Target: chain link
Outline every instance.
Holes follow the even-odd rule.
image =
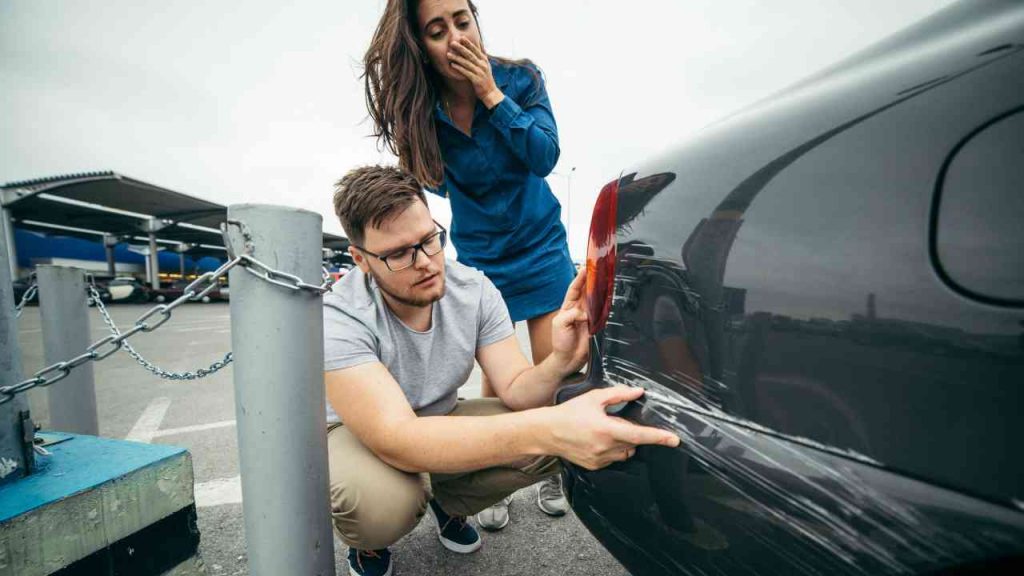
[[[24,307],[36,294],[38,290],[38,288],[35,271],[29,276],[30,284],[23,294],[21,300],[15,307],[16,313],[16,318],[20,318]]]
[[[314,285],[303,282],[301,278],[292,274],[275,270],[251,256],[245,254],[235,257],[242,262],[244,269],[262,280],[291,290],[298,291],[304,290],[321,296],[332,289],[333,280],[323,267],[322,270],[323,282],[319,285]]]
[[[207,368],[200,368],[193,372],[174,373],[163,370],[149,362],[130,346],[126,339],[138,333],[154,331],[170,319],[174,310],[189,300],[199,300],[219,285],[219,279],[238,265],[264,281],[295,291],[301,291],[321,295],[331,290],[333,280],[325,267],[321,269],[323,282],[319,285],[305,283],[297,276],[273,269],[251,256],[251,235],[245,233],[246,253],[232,257],[215,271],[204,273],[188,285],[181,296],[170,303],[155,306],[138,318],[130,329],[121,332],[113,321],[102,302],[91,276],[87,275],[89,296],[100,311],[112,333],[90,345],[83,354],[41,369],[30,378],[12,386],[0,387],[0,405],[9,402],[18,394],[36,387],[46,387],[69,376],[73,369],[89,362],[102,360],[112,355],[122,348],[143,367],[159,377],[174,380],[195,380],[217,372],[233,361],[232,353],[228,352],[223,359],[213,363]],[[246,231],[245,224],[237,221],[228,222]],[[230,247],[227,237],[227,225],[221,224],[226,243]],[[157,315],[161,316],[151,324],[146,322]],[[18,313],[28,299],[24,295]],[[36,287],[34,282],[30,290]]]
[[[99,295],[91,283],[88,288],[92,299],[95,303],[104,321],[111,331],[111,335],[92,345],[85,355],[93,354],[95,360],[100,360],[116,352],[121,348],[131,357],[144,368],[158,377],[171,380],[193,380],[200,379],[213,374],[225,367],[233,361],[233,356],[231,352],[227,353],[224,358],[213,363],[208,368],[200,368],[194,371],[178,372],[166,371],[147,360],[128,343],[126,339],[118,340],[122,335],[106,308],[99,299]],[[146,331],[151,331],[168,319],[171,314],[165,310],[158,307],[150,311],[149,316],[158,312],[165,314],[164,319],[147,330],[141,327],[139,323],[144,321],[145,317],[139,319],[136,324],[129,332]],[[104,345],[113,346],[102,353],[95,352]]]

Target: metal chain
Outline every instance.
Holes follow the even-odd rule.
[[[302,291],[322,295],[330,290],[333,282],[326,270],[322,269],[323,283],[317,286],[305,283],[297,276],[273,269],[248,254],[242,254],[233,257],[215,271],[205,273],[197,278],[186,287],[183,294],[171,303],[155,306],[137,319],[133,327],[121,333],[111,321],[107,323],[112,329],[112,334],[90,345],[84,353],[65,361],[48,366],[36,372],[33,377],[11,386],[0,387],[0,405],[10,401],[17,395],[36,387],[46,387],[66,378],[74,368],[91,361],[100,361],[112,355],[122,348],[131,349],[125,340],[141,332],[152,332],[171,319],[173,310],[191,299],[201,299],[218,286],[219,279],[234,267],[239,265],[262,280],[295,291]],[[218,370],[228,363],[229,354],[225,359],[211,365],[210,369],[198,369],[195,374]],[[144,366],[158,376],[158,368],[147,362]],[[99,304],[99,295],[91,288],[91,297]],[[150,324],[146,322],[158,314],[162,316]],[[222,232],[226,235],[226,226],[222,224]],[[110,315],[104,314],[105,323]],[[136,361],[142,357],[135,354]]]
[[[15,307],[16,313],[16,318],[20,318],[24,307],[37,293],[38,287],[35,272],[33,272],[29,277],[30,281],[30,285],[26,291],[24,292],[20,301]]]
[[[172,380],[196,380],[214,374],[232,362],[233,358],[232,352],[228,352],[223,359],[213,363],[207,368],[200,368],[194,371],[178,372],[168,372],[148,361],[125,340],[122,345],[125,352],[144,368],[160,378]],[[94,284],[90,282],[88,288],[91,299],[95,304],[105,322],[114,336],[120,336],[121,332],[116,325],[102,302]]]

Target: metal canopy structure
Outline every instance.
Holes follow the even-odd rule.
[[[149,244],[149,280],[155,288],[159,286],[157,253],[162,245],[180,254],[196,257],[212,256],[220,258],[227,257],[219,227],[226,220],[227,210],[225,206],[147,183],[113,172],[95,172],[8,183],[0,187],[0,201],[3,211],[2,221],[13,274],[16,261],[13,227],[41,232],[103,241],[107,249],[108,271],[114,274],[113,249],[117,243]],[[324,249],[335,253],[347,250],[348,240],[343,237],[324,233]]]

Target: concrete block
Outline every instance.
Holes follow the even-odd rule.
[[[133,570],[145,569],[154,575],[165,573],[195,556],[198,536],[194,523],[193,471],[190,455],[182,448],[57,433],[39,435],[57,442],[46,447],[52,455],[37,457],[37,472],[0,488],[0,576],[39,576],[51,574],[99,573],[103,566],[134,566]],[[196,556],[194,570],[179,573],[195,574],[203,565]],[[147,556],[135,558],[136,553]]]

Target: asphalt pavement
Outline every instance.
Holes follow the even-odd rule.
[[[122,351],[94,366],[101,436],[174,445],[188,449],[193,460],[202,555],[209,574],[216,576],[248,574],[240,482],[231,366],[199,381],[170,381],[153,376]],[[499,533],[483,533],[484,547],[468,557],[447,551],[438,542],[433,518],[428,514],[416,529],[393,546],[397,575],[463,574],[510,575],[568,575],[621,576],[627,573],[572,515],[550,519],[535,506],[536,487],[529,487],[516,493],[511,509],[512,523]],[[175,309],[172,319],[154,332],[133,337],[129,342],[152,363],[168,371],[186,371],[208,366],[230,350],[229,306],[224,303],[192,304]],[[42,339],[38,308],[28,306],[19,321],[19,342],[26,374],[43,367]],[[150,307],[145,305],[111,305],[110,312],[117,325],[129,326]],[[33,419],[45,428],[49,422],[45,389],[29,392]],[[478,368],[459,392],[463,398],[479,397],[480,377]],[[93,342],[108,333],[97,311],[89,310]],[[337,575],[348,574],[345,546],[335,541]],[[524,351],[528,351],[525,325],[516,330]]]

